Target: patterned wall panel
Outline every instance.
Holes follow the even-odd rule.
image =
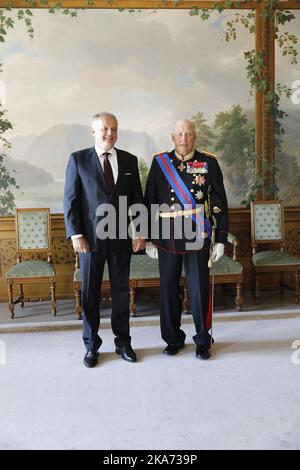
[[[61,289],[61,296],[73,296],[73,288],[72,279],[75,261],[73,250],[70,241],[65,239],[65,231],[63,219],[62,215],[56,215],[51,217],[52,227],[52,250],[53,258],[60,281],[58,283],[58,290]],[[251,262],[250,210],[237,209],[235,210],[230,210],[230,223],[229,230],[239,240],[238,253],[238,257],[243,264],[245,269],[245,279],[244,286],[249,289],[253,281],[253,270]],[[7,298],[7,292],[5,276],[6,270],[16,262],[16,249],[14,225],[14,221],[12,217],[10,220],[1,225],[0,232],[0,298],[3,300]],[[300,257],[300,208],[293,208],[285,211],[286,227],[286,248],[288,252]],[[232,253],[232,247],[230,243],[227,248],[227,254]],[[40,254],[36,259],[43,259]]]
[[[7,267],[12,265],[15,263],[16,259],[16,243],[15,239],[8,239],[4,240],[0,240],[0,254],[1,258],[2,272],[0,275],[4,275],[4,273]]]
[[[52,248],[53,262],[56,264],[75,264],[75,256],[71,244],[71,242],[61,237],[53,239]],[[0,257],[2,269],[2,274],[0,271],[0,276],[4,274],[4,268],[11,266],[16,262],[16,244],[15,239],[8,239],[6,240],[0,240]],[[31,255],[25,254],[21,257],[25,260],[30,259],[43,260],[47,260],[47,254],[35,254]]]
[[[58,237],[53,239],[52,246],[53,262],[56,264],[70,264],[74,265],[75,263],[75,257],[73,249],[70,241],[62,237]]]
[[[291,229],[286,231],[286,238],[287,236],[286,245],[286,251],[293,255],[300,257],[300,229],[296,229],[292,230]]]

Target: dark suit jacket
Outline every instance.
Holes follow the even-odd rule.
[[[207,216],[213,225],[212,210],[216,205],[220,210],[219,214],[214,214],[217,220],[216,235],[215,242],[226,243],[227,239],[228,225],[228,209],[227,200],[223,183],[223,178],[222,173],[216,158],[214,158],[204,153],[196,151],[194,157],[189,161],[206,162],[207,166],[207,171],[204,184],[195,183],[193,174],[189,173],[185,170],[181,172],[179,167],[181,163],[175,156],[175,151],[170,152],[162,152],[168,155],[188,189],[193,195],[197,204],[204,204],[207,209]],[[170,186],[157,161],[154,156],[146,184],[145,197],[145,203],[149,211],[152,204],[166,204],[170,207],[174,205],[184,208]],[[170,238],[165,239],[161,236],[162,230],[163,219],[159,218],[157,223],[159,224],[159,237],[155,239],[148,237],[155,245],[164,250],[174,253],[187,253],[186,244],[192,240],[187,240],[183,237],[179,239],[174,236],[174,218],[171,222]],[[206,238],[202,249],[207,249],[211,242]],[[202,198],[198,199],[196,196],[202,193]],[[149,226],[155,222],[149,220]],[[183,224],[184,217],[179,217]],[[196,230],[194,222],[192,230]],[[181,232],[184,234],[184,227]]]
[[[129,237],[122,240],[118,238],[119,202],[119,196],[127,196],[128,207],[133,204],[143,202],[143,197],[138,168],[138,161],[136,157],[125,151],[116,148],[118,164],[118,178],[113,192],[109,194],[103,171],[94,147],[71,153],[66,172],[64,203],[64,209],[66,232],[68,238],[76,234],[82,234],[87,240],[92,251],[100,250],[104,245],[108,243],[110,247],[117,250],[122,249],[131,249],[131,241]],[[96,213],[98,206],[105,203],[110,203],[116,208],[117,235],[117,239],[99,240],[96,233],[96,227],[101,218]]]

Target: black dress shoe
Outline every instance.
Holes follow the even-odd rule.
[[[200,359],[206,360],[210,358],[211,354],[210,356],[209,348],[205,346],[199,346],[199,344],[196,348],[196,357]]]
[[[84,357],[84,361],[83,361],[85,366],[91,368],[96,366],[98,362],[98,360],[99,352],[95,350],[88,350]]]
[[[136,354],[132,348],[131,345],[125,345],[123,346],[116,346],[115,352],[120,355],[125,360],[129,362],[137,362],[137,359]]]
[[[185,345],[184,341],[183,343],[172,343],[168,344],[166,348],[164,349],[163,353],[167,354],[168,355],[174,355],[178,353],[180,349],[183,349]]]

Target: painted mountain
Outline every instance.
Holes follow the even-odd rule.
[[[70,152],[93,146],[93,140],[90,127],[76,124],[59,124],[38,135],[18,136],[10,140],[12,144],[7,161],[7,166],[11,174],[15,177],[20,189],[14,190],[17,207],[50,207],[52,212],[63,212],[63,198],[65,171]],[[153,154],[157,150],[153,139],[145,132],[138,132],[127,130],[119,130],[118,146],[125,149],[143,159],[149,166]]]
[[[66,166],[70,153],[77,150],[93,146],[93,138],[91,134],[91,130],[89,126],[73,124],[59,124],[49,129],[45,132],[37,136],[28,136],[29,139],[23,138],[23,141],[19,138],[12,139],[12,146],[11,155],[15,158],[21,159],[39,168],[43,168],[53,176],[55,180],[59,180],[64,179]],[[125,149],[143,159],[149,164],[153,153],[157,150],[153,139],[145,132],[138,132],[120,129],[116,146]]]
[[[11,176],[13,176],[16,180],[17,185],[24,190],[29,188],[41,186],[49,184],[54,183],[54,179],[53,176],[42,168],[37,167],[23,160],[13,159],[9,156],[5,156],[5,165]]]

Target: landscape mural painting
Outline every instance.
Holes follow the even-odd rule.
[[[276,67],[275,70],[276,82],[293,89],[291,90],[297,94],[296,100],[291,98],[282,98],[280,108],[284,111],[286,115],[283,120],[282,124],[284,131],[282,138],[281,149],[276,151],[276,167],[277,171],[276,178],[277,186],[280,188],[278,197],[284,200],[285,205],[290,206],[296,206],[300,205],[300,122],[299,81],[297,88],[293,88],[293,83],[300,80],[300,68],[299,64],[291,64],[290,59],[281,57],[282,53],[278,47],[276,48],[275,63]],[[300,11],[293,11],[296,18],[289,26],[289,33],[298,36],[300,29]],[[281,28],[282,33],[287,28]],[[296,46],[299,54],[299,46]]]
[[[255,123],[254,97],[250,95],[245,69],[244,51],[254,48],[254,35],[240,28],[237,40],[226,43],[224,31],[226,23],[236,12],[231,11],[213,14],[209,20],[204,22],[197,17],[191,17],[187,10],[171,10],[145,11],[133,13],[104,10],[80,10],[77,19],[57,14],[53,16],[38,9],[34,14],[34,39],[29,39],[23,26],[17,24],[4,46],[2,79],[5,83],[7,116],[15,128],[7,134],[12,146],[5,164],[15,177],[20,189],[14,189],[17,207],[50,207],[52,212],[63,212],[63,190],[66,165],[71,152],[94,145],[89,124],[94,113],[101,111],[108,111],[116,114],[119,120],[119,135],[117,146],[138,155],[143,183],[154,153],[173,148],[170,136],[175,120],[182,118],[194,118],[198,134],[196,146],[216,153],[223,171],[230,207],[239,207],[249,186],[249,170],[246,165],[244,149],[253,148]],[[299,116],[295,114],[287,123],[287,134],[293,143],[299,135]],[[300,146],[294,145],[287,150],[293,161],[295,171],[300,175]],[[293,192],[293,204],[300,204],[300,194]],[[282,194],[289,183],[288,179],[282,183]],[[284,62],[278,54],[278,67]]]

